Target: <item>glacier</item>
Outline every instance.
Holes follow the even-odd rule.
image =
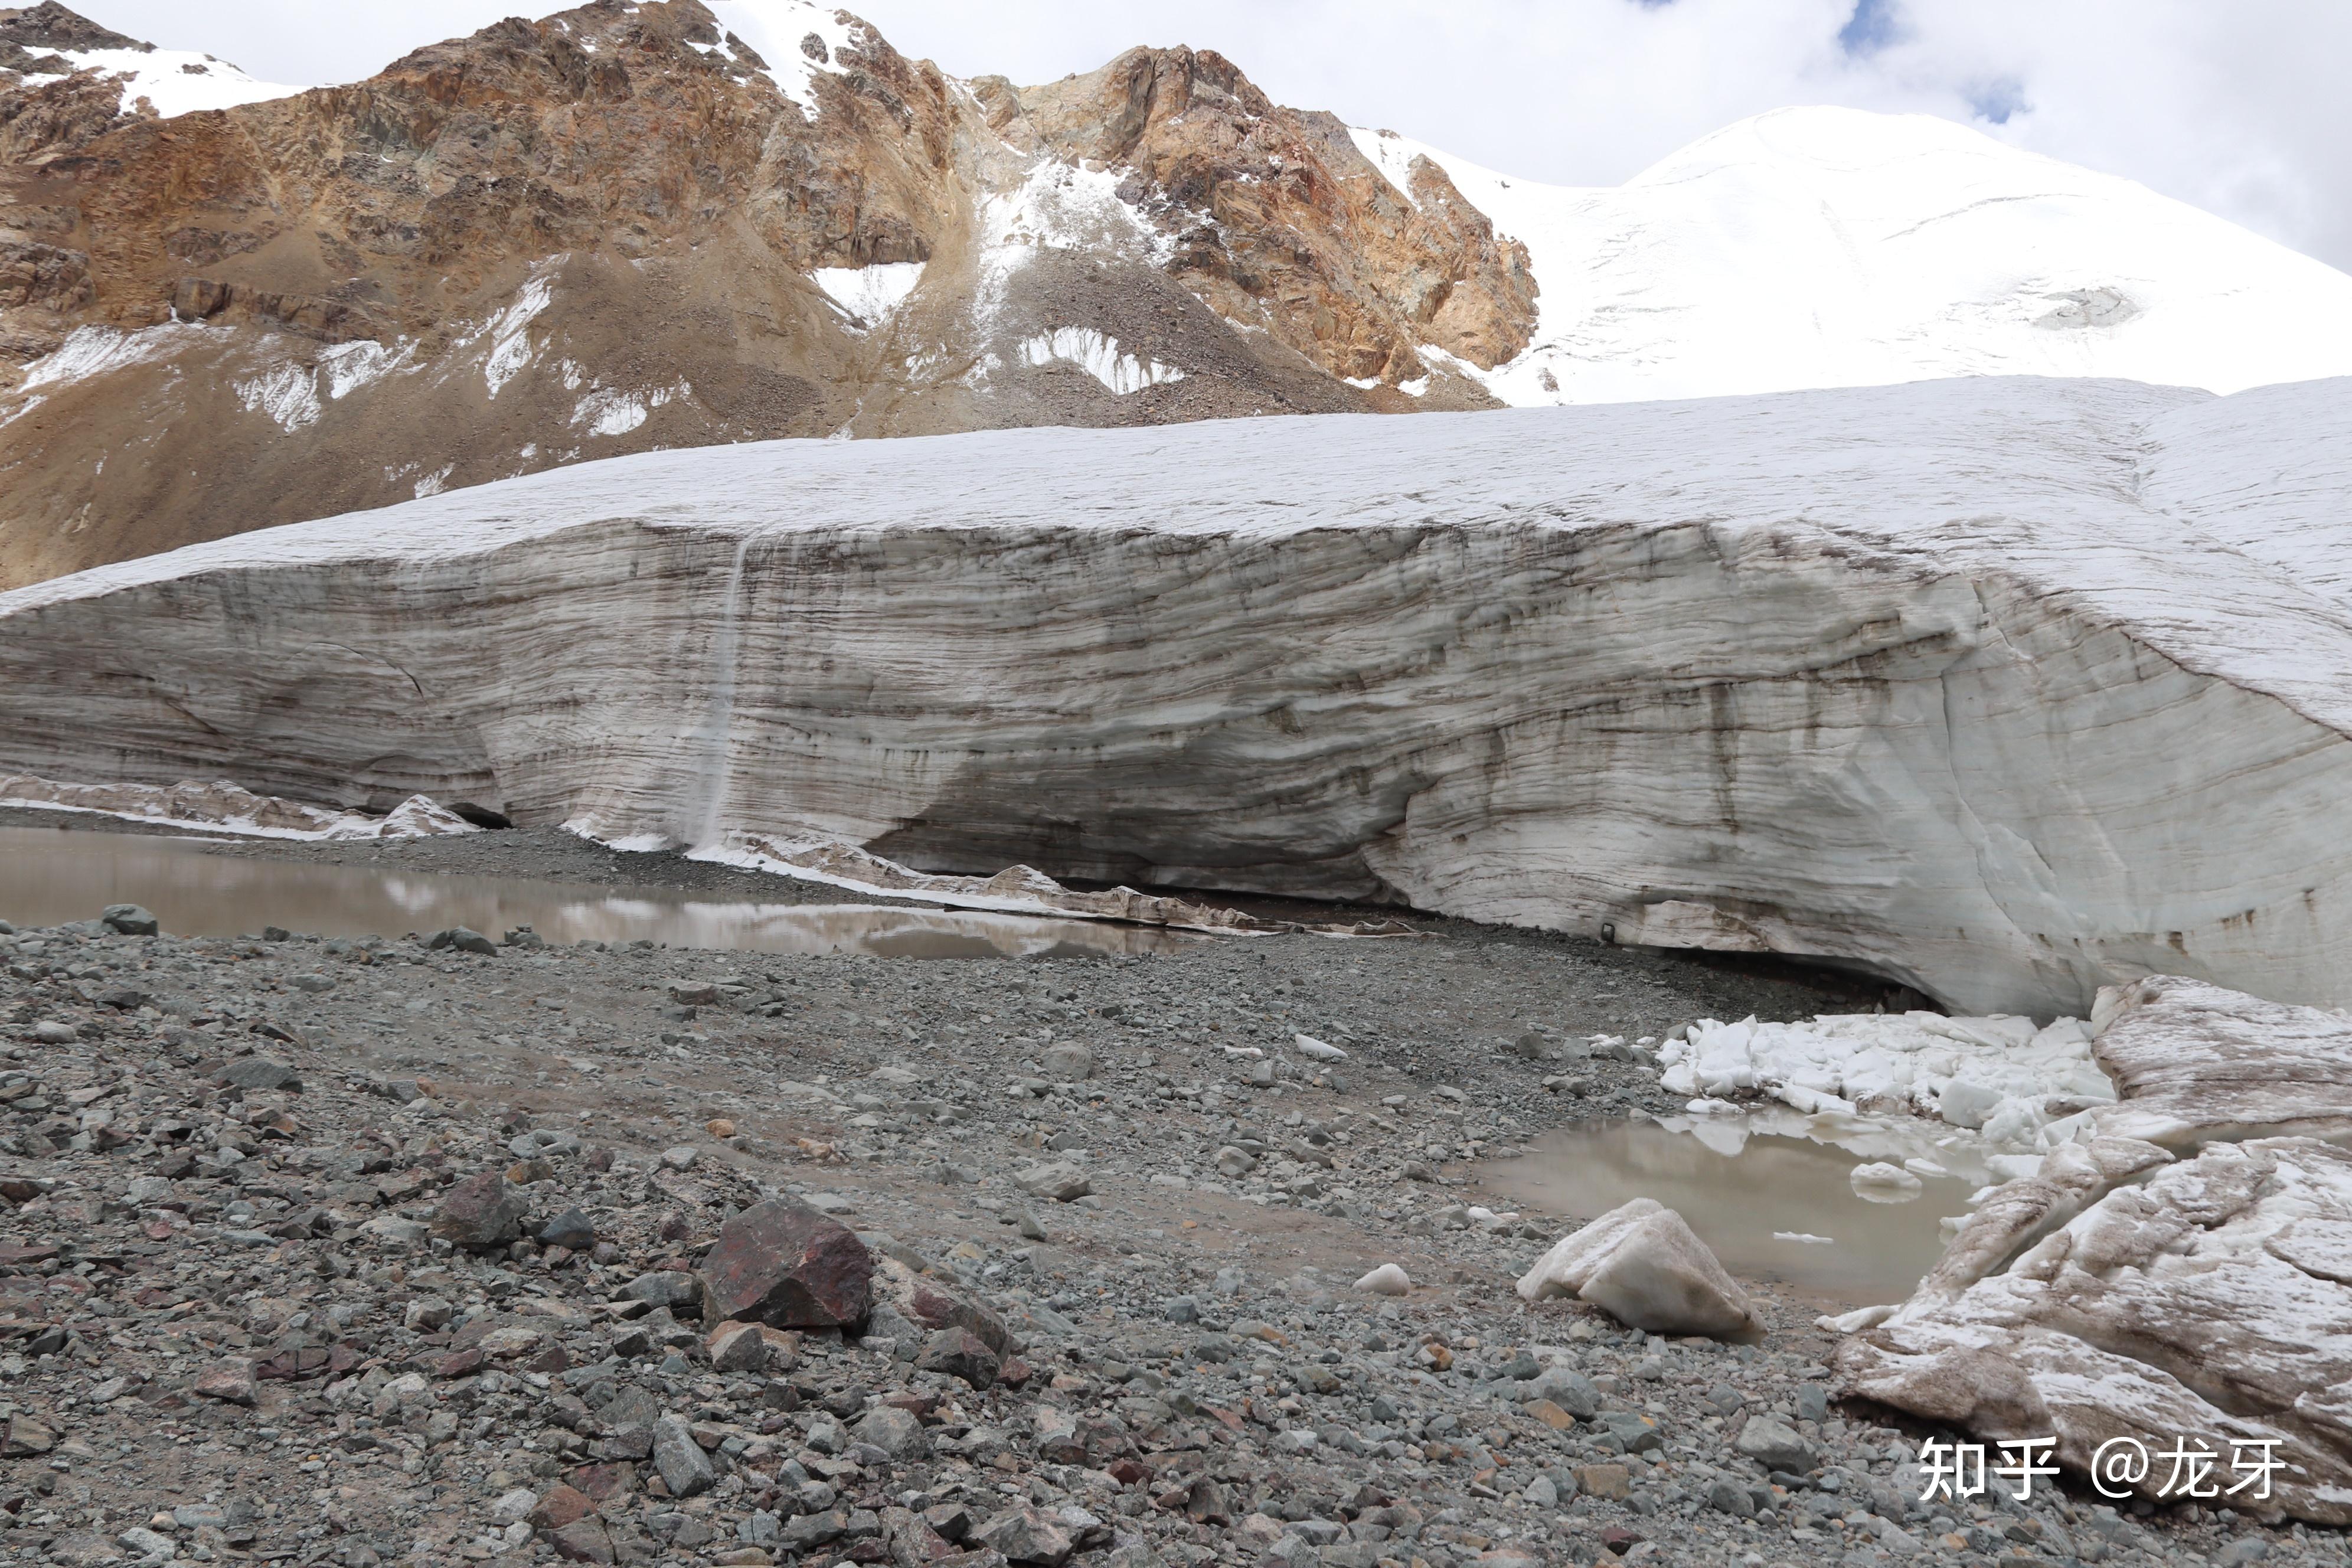
[[[2342,1393],[2352,1373],[2352,1020],[2340,1012],[2271,1003],[2196,980],[2153,975],[2101,991],[2092,1016],[2095,1057],[2120,1089],[2120,1102],[2093,1109],[2073,1140],[2053,1146],[2035,1173],[1987,1194],[1909,1300],[1835,1322],[1853,1331],[1835,1355],[1848,1391],[1995,1439],[2055,1436],[2060,1462],[2085,1471],[2104,1442],[2162,1433],[2228,1458],[2247,1443],[2268,1443],[2285,1466],[2270,1492],[2237,1506],[2335,1525],[2352,1522],[2352,1411]],[[2168,1478],[2162,1466],[2141,1477],[2109,1474],[2157,1502]]]
[[[2158,972],[2198,977],[2286,1004],[2352,1003],[2352,848],[2339,826],[2352,788],[2351,380],[2269,387],[2230,396],[2105,380],[1981,378],[1746,397],[1390,418],[1348,415],[1106,430],[1034,428],[872,443],[776,442],[628,457],[184,548],[0,595],[0,771],[109,785],[222,778],[259,793],[354,806],[423,794],[614,839],[659,837],[719,853],[815,834],[923,870],[987,875],[1021,862],[1059,878],[1375,900],[1638,943],[1808,954],[1872,969],[1971,1015],[2084,1016],[2099,987]]]

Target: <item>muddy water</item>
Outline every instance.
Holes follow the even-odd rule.
[[[550,942],[653,941],[677,946],[794,953],[840,953],[933,959],[1019,956],[1100,956],[1172,951],[1202,940],[1148,928],[991,913],[856,905],[771,904],[641,889],[606,892],[553,880],[425,874],[372,867],[323,865],[212,855],[188,839],[43,828],[0,828],[0,917],[21,928],[90,919],[110,903],[138,903],[153,911],[167,932],[197,937],[255,933],[270,925],[328,936],[402,935],[462,924],[492,936],[526,923]]]
[[[1906,1202],[1874,1201],[1856,1194],[1849,1175],[1854,1165],[1902,1153],[1899,1149],[1853,1148],[1796,1132],[1806,1120],[1790,1116],[1739,1126],[1738,1119],[1711,1119],[1696,1132],[1689,1121],[1609,1121],[1549,1133],[1530,1143],[1528,1156],[1486,1166],[1483,1182],[1490,1190],[1550,1213],[1589,1219],[1639,1196],[1675,1208],[1737,1277],[1777,1280],[1841,1307],[1897,1301],[1906,1298],[1943,1250],[1942,1216],[1964,1215],[1974,1183],[1950,1176],[1924,1178],[1922,1194]]]

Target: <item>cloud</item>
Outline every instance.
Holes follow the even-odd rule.
[[[1279,100],[1402,132],[1487,165],[1557,184],[1614,184],[1730,121],[1787,104],[1820,103],[1943,115],[2036,152],[2130,178],[2352,269],[2352,97],[2336,79],[2352,52],[2352,5],[2330,0],[1136,0],[1110,6],[1095,0],[866,0],[858,8],[902,49],[963,75],[994,72],[1034,82],[1093,68],[1131,44],[1190,44],[1230,56]],[[237,5],[190,6],[183,0],[84,0],[101,22],[172,47],[209,50],[268,80],[353,80],[425,41],[473,30],[516,10],[514,0],[409,0],[399,6],[354,6],[320,0],[241,0]],[[525,15],[560,8],[525,0]]]

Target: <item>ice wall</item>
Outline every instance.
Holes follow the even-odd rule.
[[[1055,875],[1360,898],[1644,941],[1827,954],[1868,963],[1968,1012],[2082,1013],[2098,984],[2153,971],[2197,975],[2284,1002],[2351,1003],[2352,616],[2326,563],[2347,535],[2352,382],[2271,389],[2225,400],[2128,384],[1990,379],[1685,403],[1453,416],[1265,419],[1139,430],[1023,430],[867,444],[773,443],[623,458],[184,550],[0,595],[0,769],[102,783],[220,776],[265,793],[349,802],[412,791],[483,803],[522,821],[689,839],[814,827],[928,868],[984,872],[1024,861]]]

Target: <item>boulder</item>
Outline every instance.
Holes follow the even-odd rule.
[[[427,950],[437,951],[447,949],[484,956],[499,956],[499,945],[483,934],[466,927],[454,927],[436,931],[426,942]]]
[[[223,1362],[201,1373],[191,1386],[191,1391],[201,1398],[247,1406],[256,1405],[258,1398],[257,1371],[255,1363],[248,1359],[237,1358]]]
[[[1582,1373],[1568,1367],[1549,1368],[1526,1385],[1519,1395],[1528,1402],[1547,1402],[1578,1420],[1591,1421],[1599,1412],[1601,1401],[1597,1387]]]
[[[526,1195],[509,1185],[502,1173],[492,1171],[468,1177],[450,1188],[435,1210],[429,1223],[432,1235],[468,1250],[488,1250],[518,1239],[529,1205]]]
[[[950,1280],[914,1270],[901,1258],[886,1255],[876,1258],[871,1288],[877,1300],[886,1300],[902,1317],[924,1331],[960,1328],[975,1335],[989,1351],[1000,1358],[1019,1348],[1002,1317],[976,1295]]]
[[[1066,1043],[1050,1047],[1044,1055],[1040,1063],[1046,1077],[1063,1082],[1078,1082],[1087,1080],[1094,1076],[1097,1065],[1094,1053],[1085,1046]]]
[[[299,1089],[299,1073],[289,1064],[260,1056],[247,1056],[236,1058],[226,1065],[217,1076],[219,1081],[226,1087],[250,1091],[264,1092]]]
[[[1561,1239],[1517,1282],[1519,1295],[1530,1301],[1570,1294],[1602,1309],[1630,1326],[1658,1333],[1703,1335],[1717,1339],[1751,1340],[1761,1335],[1761,1326],[1744,1293],[1678,1214],[1649,1199],[1635,1199]]]
[[[36,1457],[50,1452],[56,1447],[57,1436],[53,1430],[30,1415],[19,1413],[0,1421],[0,1458],[19,1458]]]
[[[995,1514],[972,1531],[969,1540],[973,1545],[1000,1552],[1009,1563],[1034,1564],[1055,1568],[1070,1557],[1075,1546],[1070,1535],[1054,1517],[1029,1505],[1017,1505]]]
[[[909,1411],[884,1404],[868,1411],[851,1430],[852,1439],[883,1451],[893,1462],[905,1462],[929,1455],[930,1442],[918,1417]]]
[[[677,1310],[693,1308],[702,1300],[702,1285],[698,1275],[684,1270],[667,1269],[649,1271],[635,1277],[619,1290],[616,1300],[644,1301],[652,1306]]]
[[[563,1247],[574,1252],[585,1251],[593,1246],[597,1238],[593,1222],[579,1207],[572,1207],[540,1227],[534,1237],[543,1247]]]
[[[1739,1453],[1771,1468],[1802,1476],[1816,1462],[1813,1447],[1780,1417],[1768,1413],[1754,1414],[1742,1426],[1735,1445]]]
[[[537,1498],[524,1517],[535,1528],[551,1531],[594,1512],[594,1500],[569,1485],[559,1482]]]
[[[925,1342],[916,1360],[919,1369],[957,1378],[976,1390],[985,1390],[995,1383],[1002,1368],[1001,1357],[975,1334],[961,1326],[940,1329]]]
[[[160,924],[156,917],[142,907],[135,904],[124,903],[107,906],[100,916],[101,922],[119,935],[152,936],[159,933]]]
[[[698,1272],[707,1319],[752,1321],[787,1328],[831,1328],[853,1325],[866,1316],[871,1298],[872,1258],[854,1232],[806,1205],[781,1197],[761,1202],[725,1222]]]
[[[1066,1203],[1090,1194],[1092,1188],[1089,1177],[1076,1165],[1067,1162],[1055,1162],[1024,1168],[1013,1174],[1016,1184],[1034,1195]]]
[[[770,1353],[767,1334],[771,1331],[764,1325],[726,1321],[712,1331],[706,1341],[711,1367],[718,1372],[759,1372],[766,1366]]]
[[[713,1467],[684,1420],[666,1415],[653,1424],[652,1461],[672,1497],[689,1498],[709,1489],[717,1480]]]

